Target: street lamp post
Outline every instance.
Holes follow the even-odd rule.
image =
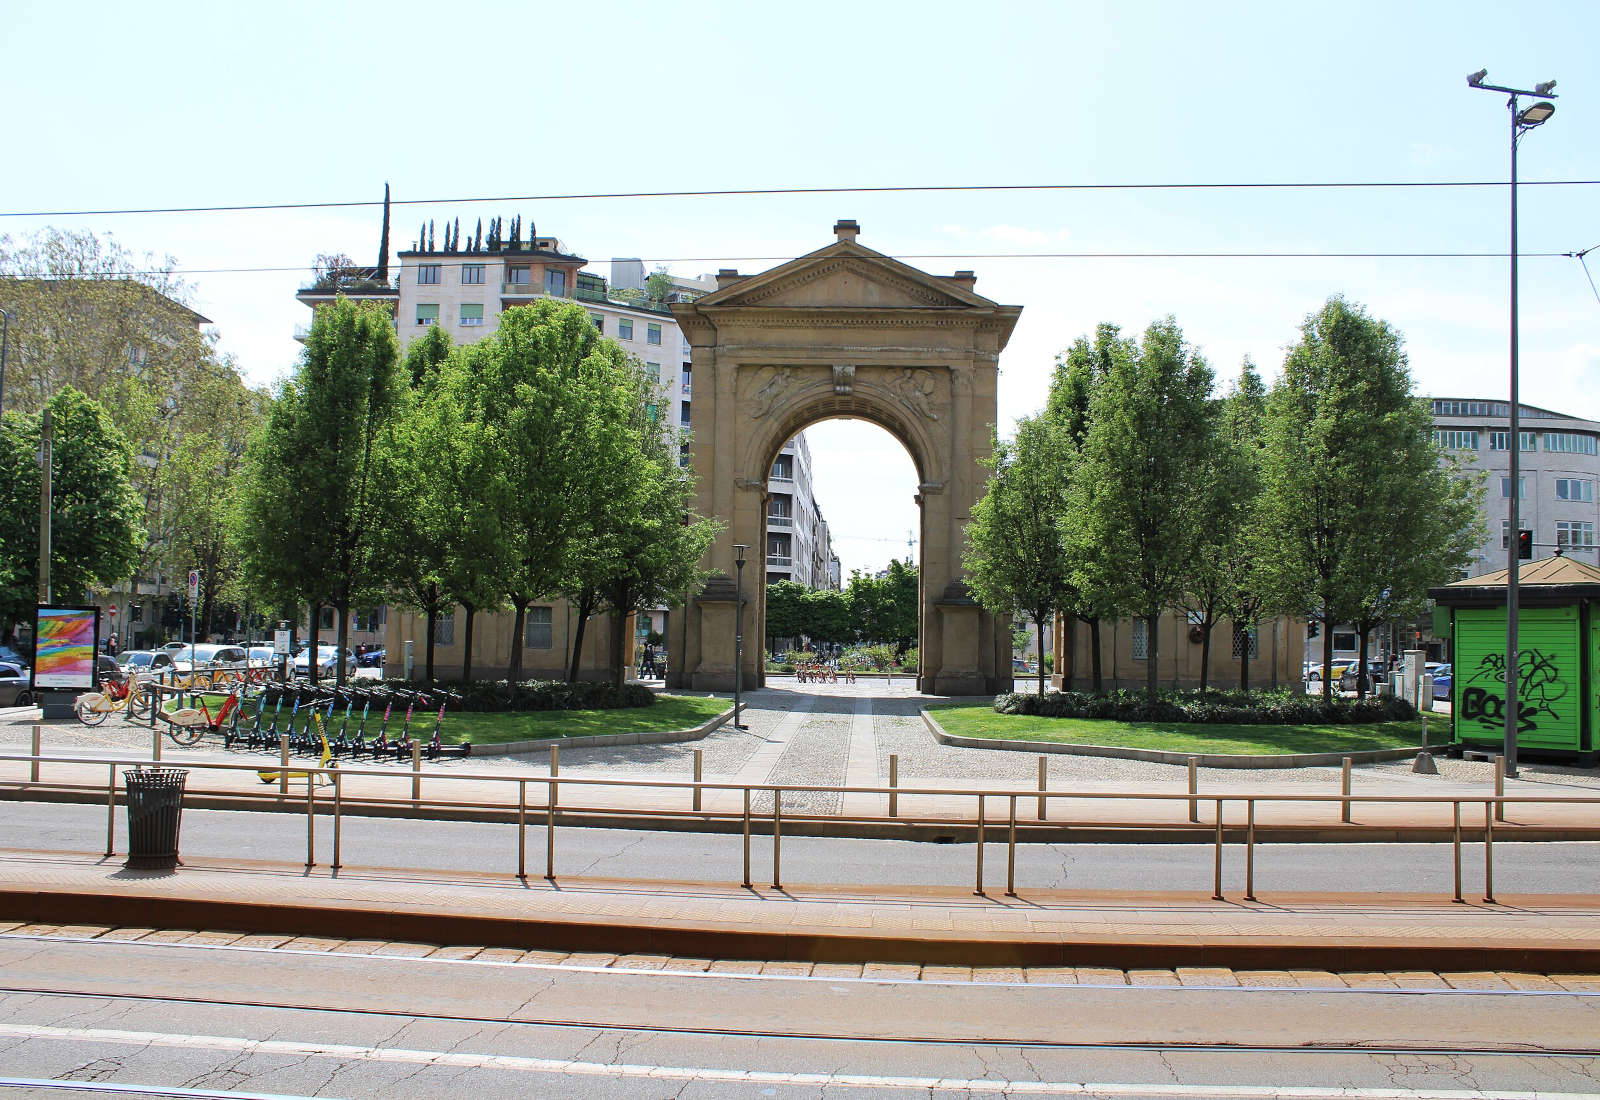
[[[0,416],[3,416],[3,409],[6,357],[9,323],[12,318],[12,314],[0,307]]]
[[[1507,556],[1507,633],[1505,666],[1504,747],[1505,775],[1517,776],[1517,743],[1519,718],[1520,654],[1518,635],[1519,599],[1520,461],[1521,441],[1519,395],[1517,148],[1522,134],[1546,121],[1554,114],[1553,91],[1556,81],[1546,81],[1529,90],[1485,84],[1486,68],[1466,77],[1470,87],[1507,94],[1510,117],[1510,260],[1509,449],[1510,453]],[[1522,96],[1532,97],[1537,101],[1519,111],[1518,99]]]
[[[735,627],[735,705],[733,719],[733,728],[740,730],[745,728],[742,724],[742,644],[743,632],[742,628],[743,610],[742,587],[742,572],[745,562],[745,555],[749,547],[745,544],[735,544],[736,588]]]

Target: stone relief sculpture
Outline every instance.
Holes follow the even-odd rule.
[[[770,368],[765,381],[757,391],[753,398],[755,407],[751,414],[752,419],[763,417],[769,413],[793,383],[792,369],[788,367]]]
[[[833,390],[836,395],[847,396],[852,393],[856,365],[847,363],[833,365]]]
[[[919,368],[904,368],[888,384],[888,388],[905,407],[931,421],[939,421],[939,416],[934,408],[933,395],[936,390],[936,383],[930,370]]]

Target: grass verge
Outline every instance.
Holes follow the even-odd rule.
[[[1252,725],[1138,722],[1008,715],[995,712],[990,704],[944,704],[929,708],[938,722],[952,735],[980,738],[1110,746],[1202,754],[1263,755],[1367,751],[1416,746],[1421,743],[1421,719],[1357,725],[1318,724],[1304,725]],[[1445,723],[1434,721],[1436,740],[1442,740]]]

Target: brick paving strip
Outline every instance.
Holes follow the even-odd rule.
[[[177,874],[125,872],[117,861],[53,853],[6,851],[0,853],[0,920],[42,923],[115,924],[346,939],[353,926],[370,942],[479,943],[491,948],[591,953],[610,959],[627,954],[802,962],[866,962],[965,967],[1063,966],[1178,971],[1190,968],[1279,969],[1320,977],[1327,971],[1441,970],[1600,973],[1600,896],[1505,897],[1499,905],[1457,905],[1416,897],[1277,895],[1270,904],[1220,903],[1198,895],[1041,892],[1014,899],[978,897],[945,888],[873,890],[806,886],[775,891],[716,884],[562,878],[559,886],[479,874],[369,870],[337,872],[266,862],[192,860]]]

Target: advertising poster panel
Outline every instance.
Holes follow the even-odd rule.
[[[99,608],[91,606],[40,606],[36,610],[35,631],[35,654],[32,672],[34,689],[94,690],[96,684],[96,663],[98,644]]]

